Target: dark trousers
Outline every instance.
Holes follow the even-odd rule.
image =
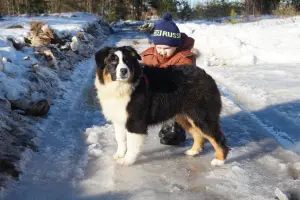
[[[177,122],[173,121],[172,123],[168,124],[164,124],[161,129],[159,133],[160,141],[161,144],[172,145],[178,145],[182,142],[184,142],[186,138],[186,134],[184,129],[182,129],[180,125]]]

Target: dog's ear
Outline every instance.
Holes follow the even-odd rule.
[[[113,49],[113,47],[109,47],[107,46],[103,48],[98,51],[95,55],[95,59],[97,67],[102,68],[106,67],[105,66],[105,60],[109,54],[111,49]]]
[[[133,47],[129,46],[123,46],[123,48],[129,51],[131,56],[132,56],[139,60],[142,60],[141,56],[139,54]]]

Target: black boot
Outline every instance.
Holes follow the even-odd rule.
[[[186,137],[186,135],[185,130],[184,130],[179,126],[177,122],[173,123],[175,124],[169,125],[163,125],[163,126],[159,133],[160,141],[161,144],[170,145],[179,145],[180,143],[185,141]]]

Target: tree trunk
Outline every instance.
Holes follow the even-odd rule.
[[[17,5],[17,12],[19,16],[20,14],[20,6],[21,2],[22,1],[18,0],[17,3],[16,7]]]
[[[93,13],[97,13],[98,3],[98,1],[96,0],[92,0],[91,7],[92,5],[92,10],[91,8],[92,12]]]
[[[6,3],[7,6],[5,7],[7,7],[8,15],[12,14],[10,12],[10,5],[9,0],[7,0]]]

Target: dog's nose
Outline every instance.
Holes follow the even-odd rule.
[[[125,68],[122,68],[121,70],[120,68],[121,76],[125,76],[128,72],[129,71]]]

